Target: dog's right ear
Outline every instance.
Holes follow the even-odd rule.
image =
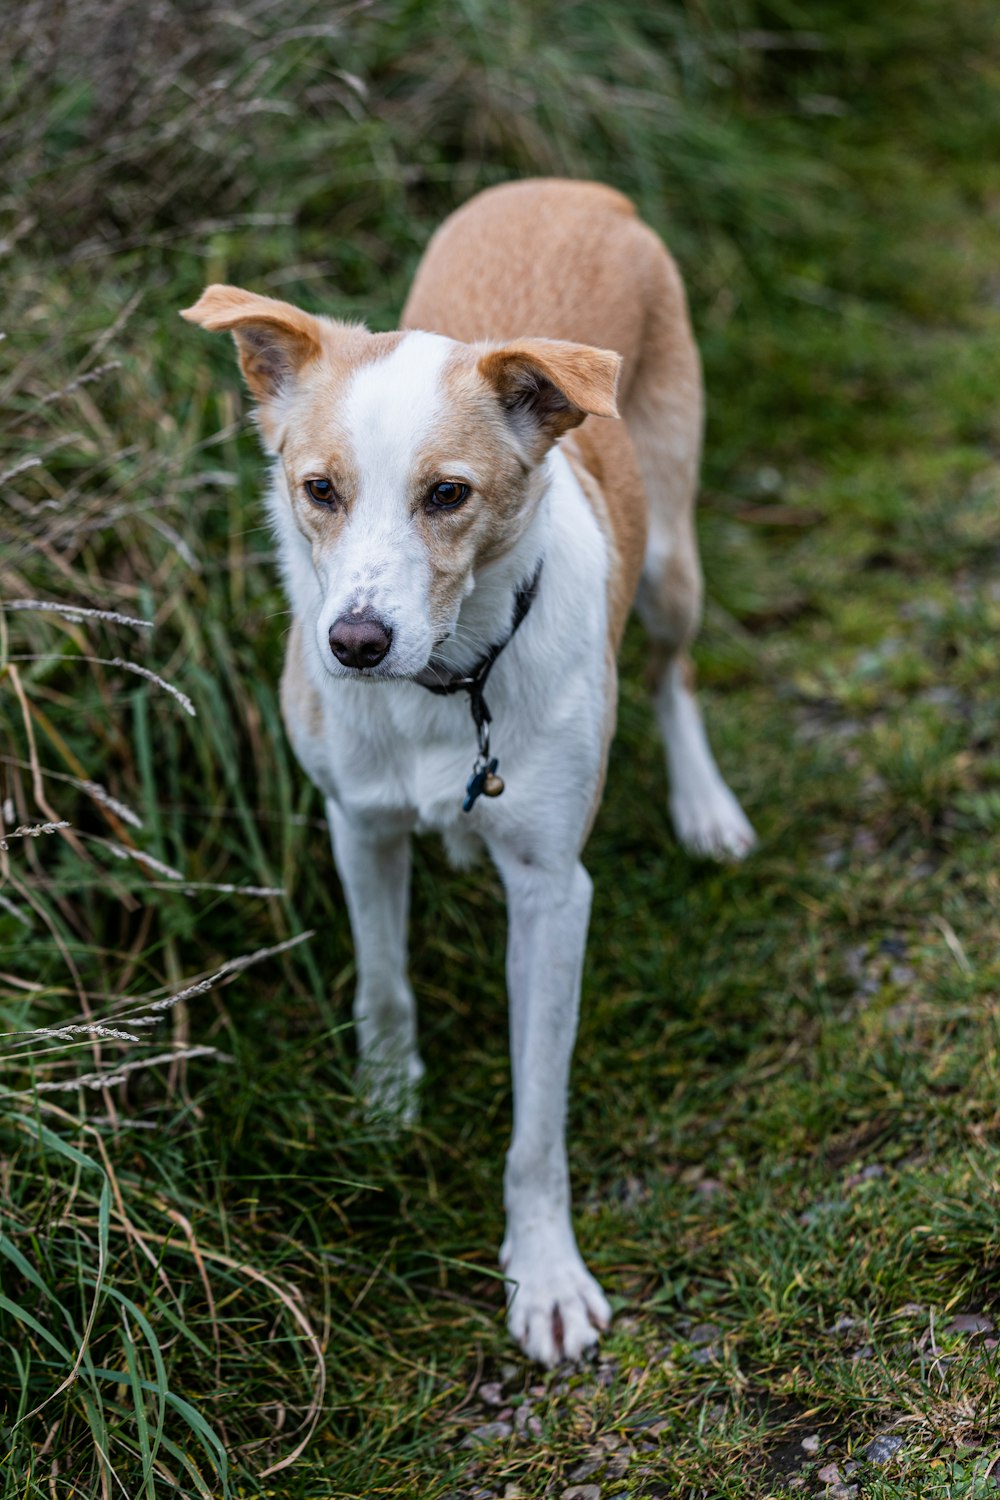
[[[303,366],[321,353],[321,320],[287,303],[232,286],[216,284],[208,287],[193,306],[182,311],[181,316],[213,332],[227,331],[232,333],[237,345],[242,371],[252,395],[260,404],[272,400],[291,384]]]

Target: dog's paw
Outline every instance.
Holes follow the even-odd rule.
[[[358,1092],[363,1101],[366,1115],[372,1119],[388,1123],[402,1128],[415,1124],[419,1116],[419,1086],[425,1070],[419,1055],[415,1055],[392,1062],[368,1060],[359,1065],[356,1083]]]
[[[611,1320],[611,1309],[598,1283],[587,1270],[575,1245],[553,1252],[535,1251],[528,1253],[511,1252],[504,1267],[508,1282],[508,1327],[512,1336],[529,1358],[550,1368],[563,1360],[576,1361],[597,1342],[601,1331],[607,1329]]]
[[[743,859],[757,843],[756,834],[736,798],[725,783],[720,780],[710,794],[697,799],[672,797],[669,805],[678,840],[687,851],[699,857],[726,861]]]

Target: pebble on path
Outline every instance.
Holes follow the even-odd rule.
[[[467,1437],[463,1440],[462,1447],[473,1447],[492,1443],[511,1437],[513,1429],[511,1423],[503,1421],[496,1421],[480,1425],[472,1430]]]
[[[888,1463],[903,1446],[904,1439],[899,1435],[879,1434],[864,1448],[863,1455],[869,1462],[882,1465]]]

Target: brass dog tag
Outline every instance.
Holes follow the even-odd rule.
[[[466,796],[463,806],[464,811],[470,812],[479,796],[484,794],[490,797],[497,797],[504,789],[504,782],[496,773],[498,763],[496,757],[486,762],[478,760],[466,787]]]

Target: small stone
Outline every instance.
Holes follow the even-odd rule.
[[[868,1360],[872,1358],[874,1354],[874,1347],[870,1344],[865,1344],[854,1351],[851,1357],[852,1361]]]
[[[726,1191],[724,1184],[719,1180],[711,1178],[705,1178],[696,1185],[696,1193],[705,1201],[710,1201],[724,1195]]]
[[[511,1423],[503,1421],[495,1421],[475,1427],[464,1440],[461,1447],[472,1447],[489,1444],[504,1440],[510,1437],[513,1431]]]
[[[830,1334],[840,1334],[848,1331],[857,1326],[858,1320],[849,1316],[841,1316],[828,1331]]]
[[[823,1483],[828,1486],[841,1484],[841,1474],[839,1468],[835,1463],[831,1463],[820,1469],[817,1474],[817,1478]]]
[[[994,1325],[990,1318],[983,1314],[960,1314],[953,1318],[944,1331],[950,1334],[992,1334],[994,1330]]]
[[[751,478],[751,482],[759,495],[774,495],[780,493],[784,485],[784,481],[781,471],[771,465],[764,465],[758,469]]]
[[[828,1199],[818,1201],[799,1215],[798,1222],[806,1228],[819,1221],[825,1215],[836,1212],[842,1208],[840,1201]]]
[[[630,1174],[613,1188],[613,1194],[626,1208],[632,1208],[646,1200],[650,1196],[648,1188],[638,1176]]]
[[[901,1436],[881,1434],[875,1437],[863,1450],[863,1455],[869,1462],[880,1465],[888,1463],[903,1446],[904,1440]]]
[[[954,688],[946,684],[942,684],[927,689],[919,695],[922,701],[938,706],[953,707],[959,700],[959,695]]]
[[[869,1164],[860,1170],[848,1175],[844,1182],[845,1190],[849,1190],[864,1182],[879,1179],[885,1177],[885,1167],[879,1164]]]
[[[867,957],[867,945],[855,945],[847,947],[843,951],[844,967],[849,977],[857,981],[862,978],[864,970],[864,964]]]
[[[601,1494],[599,1485],[582,1484],[572,1486],[564,1490],[562,1500],[600,1500]]]
[[[572,1482],[580,1482],[588,1479],[600,1468],[604,1461],[603,1453],[588,1458],[579,1464],[567,1475]]]
[[[503,1405],[505,1400],[501,1382],[488,1382],[480,1386],[477,1393],[481,1401],[486,1405],[492,1407],[499,1407]]]
[[[505,1487],[503,1494],[504,1500],[523,1500],[523,1492],[516,1483],[508,1483]]]
[[[818,1434],[813,1434],[806,1437],[801,1440],[801,1447],[804,1452],[811,1455],[818,1452],[820,1444],[820,1439]]]
[[[625,1454],[617,1454],[608,1461],[605,1472],[608,1479],[618,1479],[624,1477],[628,1469],[630,1460],[629,1455]]]
[[[696,1345],[707,1345],[713,1343],[721,1332],[720,1326],[713,1323],[702,1323],[694,1326],[688,1334],[688,1341]]]

